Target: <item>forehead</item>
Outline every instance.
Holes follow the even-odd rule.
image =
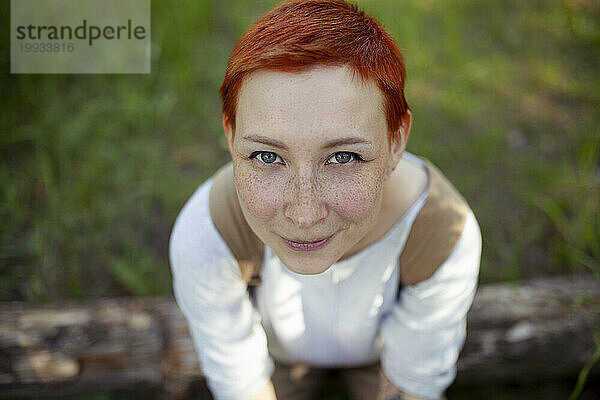
[[[302,132],[303,136],[313,133],[321,135],[328,133],[334,135],[339,132],[346,134],[366,135],[379,135],[386,132],[386,123],[383,108],[383,96],[374,81],[362,79],[347,67],[323,67],[319,66],[299,73],[291,73],[263,70],[252,73],[244,82],[239,94],[236,116],[236,126],[238,130],[247,131],[260,130],[260,134],[271,133],[275,134],[296,133]]]

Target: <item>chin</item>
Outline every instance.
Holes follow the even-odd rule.
[[[306,256],[296,256],[278,255],[278,256],[285,266],[291,271],[298,274],[307,275],[313,275],[322,273],[329,269],[336,261],[329,258],[331,257]]]

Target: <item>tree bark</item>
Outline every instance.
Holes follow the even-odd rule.
[[[41,308],[19,303],[0,303],[0,398],[55,397],[102,391],[133,390],[149,390],[155,398],[176,399],[188,396],[193,387],[203,380],[185,319],[172,299],[146,299],[124,298],[60,304]],[[598,337],[600,330],[600,286],[592,275],[540,279],[526,282],[487,285],[480,287],[468,317],[468,337],[458,363],[457,385],[493,383],[574,377],[595,350],[594,334]]]

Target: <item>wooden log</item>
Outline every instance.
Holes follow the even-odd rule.
[[[161,306],[164,302],[153,300],[145,301],[120,299],[99,301],[80,304],[71,304],[42,308],[30,308],[23,304],[3,304],[0,308],[0,355],[3,360],[0,364],[0,397],[34,397],[51,394],[64,395],[100,390],[111,390],[132,388],[136,385],[159,387],[163,384],[164,374],[161,368],[165,346],[164,340],[166,332],[153,308]],[[173,308],[173,302],[167,302],[168,306]]]
[[[19,398],[56,397],[101,391],[144,388],[155,398],[175,399],[188,397],[191,386],[203,379],[185,319],[172,299],[145,299],[125,298],[61,304],[40,308],[20,303],[0,303],[0,398]],[[594,278],[586,275],[541,279],[527,282],[487,285],[480,288],[468,317],[468,337],[458,364],[457,385],[561,378],[574,376],[595,350],[594,333],[600,333],[600,287]]]
[[[530,381],[575,377],[600,343],[600,290],[598,281],[591,275],[581,275],[539,279],[526,282],[497,284],[482,287],[478,292],[468,316],[468,334],[465,346],[459,358],[456,385]],[[593,372],[599,373],[599,364]]]

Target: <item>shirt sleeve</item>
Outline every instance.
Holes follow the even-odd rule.
[[[211,183],[205,183],[190,199],[177,219],[170,239],[170,257],[175,298],[189,325],[191,336],[210,390],[216,400],[238,400],[247,399],[259,391],[269,380],[274,368],[267,349],[266,336],[260,322],[260,316],[252,305],[235,259],[213,225],[208,208],[208,194]]]
[[[438,269],[431,278],[419,283],[403,288],[396,304],[382,322],[381,334],[384,344],[381,357],[382,367],[389,380],[399,388],[409,393],[426,398],[437,399],[452,382],[456,374],[456,362],[466,336],[466,314],[471,305],[476,290],[481,251],[481,234],[474,215],[471,211],[467,217],[464,230],[455,248],[449,257]]]

